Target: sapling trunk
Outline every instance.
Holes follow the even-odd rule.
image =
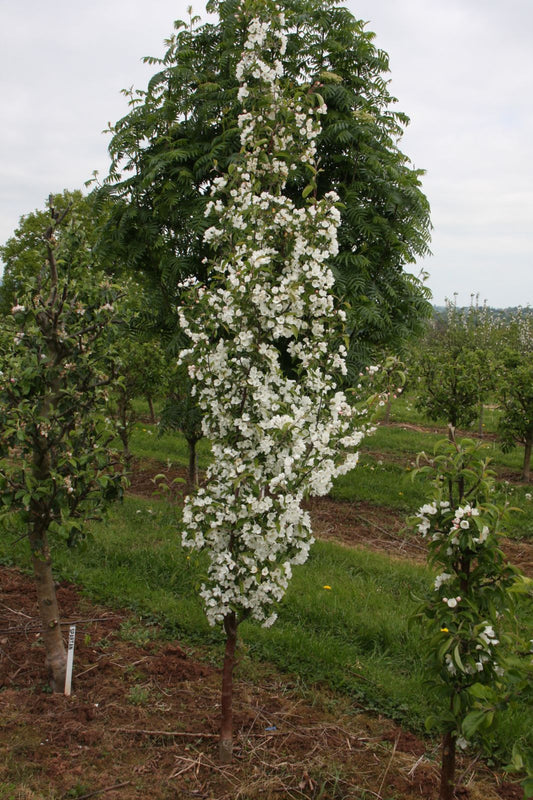
[[[128,403],[126,393],[119,387],[119,391],[117,403],[117,414],[119,425],[117,426],[119,435],[123,446],[124,462],[125,468],[128,473],[130,471],[132,456],[129,447]]]
[[[530,476],[530,468],[532,449],[533,441],[532,437],[525,442],[523,468],[522,473],[521,480],[525,482],[529,482]]]
[[[483,431],[484,409],[484,403],[480,401],[479,408],[478,429],[478,433],[481,438],[483,435]]]
[[[30,502],[30,519],[28,533],[40,617],[43,630],[43,640],[45,648],[45,664],[49,674],[52,691],[59,693],[64,691],[66,667],[66,650],[62,639],[55,585],[51,567],[51,556],[47,536],[48,527],[50,523],[50,508],[49,501],[40,499],[36,492]],[[33,439],[32,473],[37,485],[51,481],[51,449],[48,436],[39,434]],[[52,367],[61,362],[62,355],[60,346],[51,333],[55,332],[47,315],[43,312],[37,320],[43,334],[48,338],[48,362]],[[50,381],[50,392],[41,401],[39,411],[44,423],[52,418],[54,408],[60,393],[60,384],[57,376]],[[55,301],[57,285],[57,271],[53,251],[49,245],[48,251],[52,282],[52,287],[48,304],[52,308]]]
[[[188,466],[188,483],[190,488],[193,489],[198,485],[197,462],[196,444],[198,440],[195,438],[187,438],[188,452],[189,457]]]
[[[155,416],[155,412],[153,402],[153,400],[150,394],[146,394],[146,398],[149,408],[150,418],[151,424],[155,424],[156,420]]]
[[[54,580],[52,573],[50,552],[47,540],[46,526],[36,521],[31,524],[28,536],[31,550],[31,554],[40,618],[43,630],[43,639],[45,650],[45,664],[50,677],[50,684],[53,691],[60,693],[64,691],[67,656],[61,632],[59,613]]]
[[[238,623],[234,612],[230,612],[224,619],[224,627],[226,634],[226,642],[222,681],[221,710],[221,724],[219,744],[219,759],[222,764],[231,763],[233,754],[233,726],[232,709],[233,687],[233,672],[235,660],[235,653]]]
[[[439,800],[453,800],[455,789],[455,768],[456,746],[456,738],[450,731],[443,736],[442,751],[441,774],[441,782],[440,787]]]

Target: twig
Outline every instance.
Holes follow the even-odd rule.
[[[15,634],[18,632],[22,633],[35,632],[42,632],[43,629],[40,621],[20,612],[13,611],[13,613],[19,614],[32,621],[22,626],[12,626],[6,629],[0,629],[0,634]],[[95,622],[106,621],[117,617],[120,615],[109,615],[109,616],[98,618],[91,618],[68,621],[60,621],[59,624],[62,627],[73,625],[82,625]]]
[[[421,763],[426,757],[425,753],[423,754],[422,754],[411,768],[408,773],[408,777],[412,777],[414,774],[416,770]]]
[[[85,800],[90,797],[109,792],[114,790],[131,784],[131,781],[127,781],[116,784],[81,795],[78,795],[77,800]],[[64,798],[68,797],[64,794]]]
[[[394,745],[392,752],[384,772],[379,789],[377,795],[381,800],[382,796],[381,793],[388,773],[394,757],[400,737],[400,733],[398,733]]]
[[[1,606],[11,612],[17,615],[22,616],[28,619],[32,619],[30,618],[32,617],[20,611],[17,611],[11,608],[5,604],[4,603],[0,603]]]
[[[473,768],[480,758],[481,754],[479,752],[469,764],[459,777],[456,782],[456,786],[461,786],[465,777],[469,771]]]
[[[99,661],[88,668],[76,674],[75,677],[76,679],[95,669],[100,666],[100,665]]]
[[[114,732],[119,732],[133,734],[138,734],[152,736],[186,737],[201,738],[218,738],[220,734],[207,733],[207,732],[171,731],[150,730],[140,729],[132,729],[120,727],[111,729]]]

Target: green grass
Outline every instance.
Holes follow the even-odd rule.
[[[392,401],[390,413],[390,422],[405,422],[411,424],[429,427],[447,427],[447,420],[443,418],[437,419],[432,419],[416,408],[416,394],[411,391],[407,391]],[[493,403],[489,402],[483,409],[483,430],[488,433],[492,433],[496,432],[499,418],[499,411]],[[479,427],[479,422],[476,418],[468,428],[473,432],[477,432]],[[385,417],[386,411],[386,407],[381,407],[378,412],[377,418],[381,420]]]
[[[356,469],[337,479],[330,493],[334,499],[352,502],[363,501],[371,503],[377,506],[384,506],[407,515],[411,513],[426,501],[426,493],[421,483],[412,481],[410,472],[401,464],[379,459],[363,454]]]
[[[248,622],[241,627],[243,664],[250,658],[270,662],[307,685],[324,684],[352,701],[396,718],[417,731],[422,729],[424,717],[435,705],[431,691],[424,685],[419,631],[407,624],[416,604],[411,595],[423,593],[432,579],[429,570],[379,554],[346,548],[333,543],[317,542],[306,565],[297,568],[275,625],[267,630]],[[57,545],[53,553],[56,575],[77,582],[94,601],[133,609],[138,620],[124,627],[121,635],[139,642],[154,635],[156,622],[160,627],[160,635],[203,646],[209,658],[221,660],[223,638],[219,629],[208,627],[198,595],[206,560],[180,548],[180,510],[159,499],[147,500],[128,497],[123,504],[113,507],[106,522],[92,525],[92,536],[83,547],[73,551]],[[331,496],[343,502],[368,502],[408,516],[427,500],[427,487],[422,480],[411,480],[412,465],[418,451],[430,453],[443,434],[380,425],[374,435],[365,440],[359,467],[336,481]],[[138,457],[184,466],[188,464],[188,447],[182,435],[158,434],[158,427],[141,422],[134,427],[131,451]],[[498,497],[524,509],[502,525],[507,535],[533,539],[533,502],[528,497],[533,487],[500,481]],[[495,751],[506,752],[506,746],[533,729],[531,714],[522,709],[506,711],[499,723]],[[0,560],[29,567],[29,556],[25,541],[13,542],[13,535],[0,536]],[[520,469],[522,450],[503,454],[496,443],[490,441],[488,452],[497,468]],[[420,421],[407,396],[399,399],[392,416],[417,425]],[[203,440],[198,445],[199,468],[205,470],[210,460],[209,441]],[[525,605],[520,620],[533,638],[533,629]]]
[[[153,425],[146,423],[136,423],[131,438],[130,446],[132,454],[141,458],[149,458],[174,465],[187,466],[189,457],[187,442],[181,434],[175,433],[159,433],[157,425]],[[202,470],[206,469],[211,459],[210,446],[208,439],[202,439],[197,445],[198,468]]]
[[[266,660],[307,684],[325,684],[350,699],[395,718],[419,732],[434,703],[432,693],[423,684],[422,656],[419,631],[407,623],[417,603],[411,597],[423,593],[432,579],[428,569],[375,553],[349,549],[333,543],[317,542],[306,565],[297,568],[275,625],[268,630],[247,622],[241,629],[244,650],[254,659]],[[114,507],[105,522],[92,525],[92,536],[82,549],[54,548],[53,557],[57,575],[78,583],[92,600],[114,606],[131,608],[148,628],[158,622],[164,636],[214,648],[213,657],[222,658],[222,631],[208,626],[197,594],[205,568],[204,559],[181,548],[179,513],[165,502],[129,498],[120,506]],[[505,714],[499,728],[497,748],[505,748],[505,742],[526,734],[533,722],[525,710]],[[0,538],[0,560],[29,567],[29,557],[25,540],[13,543],[13,536],[5,535]],[[152,635],[134,625],[123,631],[123,637]]]
[[[331,494],[334,499],[351,502],[362,501],[392,509],[406,516],[411,514],[427,500],[425,484],[420,480],[412,481],[411,474],[418,453],[424,450],[428,456],[432,454],[436,443],[446,437],[441,433],[427,433],[399,427],[378,426],[375,432],[364,440],[360,463],[356,469],[335,481]],[[153,459],[165,464],[188,466],[187,443],[181,434],[167,433],[160,436],[157,426],[139,422],[135,427],[131,441],[131,451],[136,457]],[[498,491],[498,500],[504,500],[507,495],[511,505],[521,507],[521,512],[509,516],[502,524],[502,531],[513,538],[533,539],[533,503],[526,498],[526,494],[533,493],[533,488],[522,484],[507,484],[501,480]],[[520,448],[504,455],[495,441],[486,440],[487,454],[492,460],[492,466],[497,470],[502,468],[520,471],[523,452]],[[209,440],[203,439],[197,445],[198,465],[200,470],[206,470],[211,458]]]

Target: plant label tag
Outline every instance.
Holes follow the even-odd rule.
[[[71,687],[73,666],[74,652],[76,629],[76,625],[71,625],[69,629],[69,635],[67,656],[67,660],[64,692],[65,696],[70,696],[71,692]]]

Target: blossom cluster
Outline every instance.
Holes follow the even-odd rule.
[[[306,560],[312,540],[309,514],[300,507],[305,496],[326,494],[334,477],[352,469],[358,461],[357,449],[365,428],[358,412],[338,388],[338,375],[346,373],[343,334],[344,312],[336,307],[331,291],[335,280],[326,262],[337,253],[338,198],[332,191],[319,200],[310,195],[300,208],[285,194],[286,182],[297,161],[308,165],[310,176],[316,174],[316,140],[320,127],[317,116],[326,111],[322,101],[312,94],[291,97],[282,86],[283,70],[279,59],[286,45],[283,15],[278,13],[268,20],[252,19],[237,74],[239,80],[241,155],[226,174],[215,178],[206,214],[212,223],[204,235],[217,254],[209,269],[209,285],[190,288],[189,303],[180,309],[180,323],[191,345],[180,353],[180,362],[187,364],[195,395],[203,412],[203,431],[212,443],[213,459],[206,486],[185,500],[183,545],[209,552],[208,577],[201,591],[210,624],[221,622],[232,610],[242,618],[249,615],[268,626],[276,619],[274,604],[283,598],[294,566]]]

